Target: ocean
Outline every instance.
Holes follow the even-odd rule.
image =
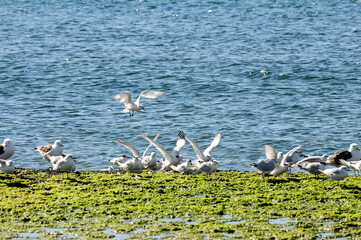
[[[17,167],[41,169],[51,166],[33,148],[60,139],[64,145],[64,153],[70,153],[78,158],[77,170],[97,170],[111,166],[107,159],[131,153],[115,140],[120,138],[132,143],[142,152],[149,143],[140,136],[140,131],[152,137],[161,132],[158,142],[170,151],[175,147],[178,131],[182,130],[203,149],[208,146],[217,132],[221,132],[222,140],[212,153],[213,158],[221,162],[218,169],[227,170],[256,171],[249,165],[264,156],[263,144],[269,144],[279,151],[285,152],[302,143],[313,140],[302,148],[304,154],[329,154],[348,148],[351,143],[361,143],[360,119],[361,115],[361,1],[234,1],[187,0],[183,1],[119,0],[64,0],[60,1],[22,0],[17,1],[1,0],[0,5],[0,111],[0,141],[9,137],[16,143],[16,152],[12,159]],[[134,100],[145,89],[164,91],[165,95],[157,99],[141,99],[147,111],[135,113],[134,118],[123,112],[124,104],[112,100],[113,96],[124,91],[131,91]],[[189,142],[180,153],[187,158],[197,159]],[[160,158],[161,154],[155,148],[151,148]]]

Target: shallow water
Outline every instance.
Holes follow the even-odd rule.
[[[213,157],[221,162],[220,169],[252,170],[251,163],[264,156],[263,145],[268,144],[284,152],[310,139],[314,141],[302,148],[305,153],[328,154],[348,147],[351,142],[359,142],[361,135],[359,126],[361,96],[360,71],[361,63],[360,30],[361,14],[360,1],[249,1],[245,3],[236,1],[147,1],[143,0],[87,1],[50,1],[24,0],[16,2],[5,0],[0,2],[0,43],[0,100],[1,104],[0,125],[0,139],[9,138],[16,140],[17,153],[12,157],[17,167],[34,168],[45,168],[49,166],[33,148],[61,138],[65,146],[65,153],[71,153],[78,157],[77,170],[108,168],[109,164],[106,159],[130,153],[114,139],[118,137],[135,144],[142,151],[148,144],[140,135],[139,130],[151,136],[161,131],[159,142],[171,151],[175,143],[178,130],[183,130],[204,149],[219,130],[222,134],[222,142],[213,152]],[[165,90],[166,95],[158,99],[141,99],[147,111],[131,117],[121,112],[123,105],[110,99],[121,91],[130,91],[136,95],[145,89]],[[195,155],[189,143],[181,153],[194,160]]]

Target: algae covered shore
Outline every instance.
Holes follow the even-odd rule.
[[[0,174],[1,205],[0,239],[28,237],[46,239],[70,239],[117,238],[140,239],[146,238],[191,239],[318,239],[344,237],[361,238],[361,186],[361,176],[353,175],[339,182],[298,172],[290,176],[270,177],[263,181],[256,172],[219,171],[210,175],[183,175],[172,172],[154,172],[146,171],[139,173],[81,171],[73,173],[55,173],[45,170],[19,169],[12,175]]]

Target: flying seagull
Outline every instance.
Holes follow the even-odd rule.
[[[125,109],[121,112],[129,112],[130,116],[130,117],[134,116],[134,112],[138,112],[142,110],[145,110],[144,106],[140,104],[140,101],[141,97],[149,98],[154,99],[164,95],[166,93],[165,92],[153,90],[144,90],[138,97],[136,101],[134,103],[132,100],[131,93],[128,91],[123,92],[116,95],[112,97],[112,100],[116,101],[123,102],[125,106]]]

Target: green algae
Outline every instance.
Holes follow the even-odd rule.
[[[59,174],[46,171],[25,169],[16,171],[13,175],[0,174],[1,203],[0,238],[5,239],[21,237],[23,233],[35,233],[40,235],[42,239],[52,239],[60,237],[83,239],[112,238],[118,234],[133,239],[151,238],[191,239],[230,239],[235,238],[246,239],[310,239],[344,237],[361,238],[361,210],[360,197],[361,189],[360,176],[353,175],[339,182],[302,173],[297,173],[290,176],[272,177],[262,180],[256,172],[219,171],[210,175],[182,175],[174,172],[106,173],[91,171]]]

